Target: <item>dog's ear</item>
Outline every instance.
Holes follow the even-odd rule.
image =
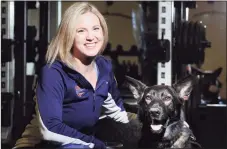
[[[213,80],[218,78],[222,71],[222,67],[220,67],[212,71],[203,71],[200,69],[192,66],[191,68],[192,70],[192,74],[195,75],[206,75],[204,76],[208,78],[206,79],[210,79]]]
[[[220,67],[218,68],[211,73],[211,78],[213,79],[217,79],[220,75],[222,71],[222,67]]]
[[[191,70],[193,75],[202,75],[203,73],[204,72],[200,69],[194,66],[191,66]]]
[[[125,76],[125,83],[132,93],[135,99],[139,102],[141,99],[144,93],[144,91],[147,87],[145,84],[140,81],[128,76]]]
[[[182,101],[188,100],[190,96],[191,92],[193,88],[193,86],[195,82],[195,77],[194,77],[190,75],[180,80],[175,84],[174,83],[173,87],[177,93],[179,97]]]

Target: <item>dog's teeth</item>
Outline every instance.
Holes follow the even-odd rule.
[[[159,124],[160,125],[150,125],[151,129],[157,131],[161,129],[163,125]]]

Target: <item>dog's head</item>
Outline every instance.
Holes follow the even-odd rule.
[[[193,77],[187,77],[179,81],[175,84],[171,86],[163,85],[148,86],[140,81],[128,76],[126,76],[126,83],[133,95],[135,99],[136,99],[139,106],[139,111],[138,115],[143,124],[145,123],[148,124],[152,132],[156,133],[160,133],[163,129],[163,126],[167,123],[169,119],[178,117],[180,114],[181,107],[184,102],[189,99],[189,96],[192,90],[194,80]]]
[[[222,67],[220,67],[212,71],[204,71],[200,69],[195,67],[191,67],[192,76],[193,75],[194,75],[198,77],[199,81],[199,86],[202,93],[205,99],[213,98],[213,101],[219,94],[219,92],[222,86],[222,84],[219,80],[218,78],[220,75],[222,71]]]

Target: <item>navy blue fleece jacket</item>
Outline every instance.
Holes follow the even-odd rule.
[[[95,90],[91,85],[80,73],[68,67],[63,63],[57,59],[51,66],[46,65],[42,68],[37,85],[36,92],[36,114],[29,127],[27,126],[22,138],[18,140],[16,145],[19,146],[25,142],[28,144],[32,142],[26,141],[32,138],[31,137],[60,143],[63,144],[67,144],[71,143],[88,145],[91,148],[99,146],[101,142],[88,133],[100,118],[102,112],[108,117],[120,122],[127,123],[128,121],[127,117],[120,94],[117,88],[116,81],[113,74],[111,61],[102,56],[98,56],[95,60],[98,73],[98,80]],[[39,133],[30,133],[37,127],[30,127],[36,125],[37,121],[38,123]]]

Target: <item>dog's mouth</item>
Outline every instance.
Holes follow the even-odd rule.
[[[167,124],[168,122],[168,120],[164,122],[165,121],[155,120],[157,119],[152,119],[150,126],[151,131],[154,133],[161,133]]]
[[[152,132],[156,133],[160,133],[162,131],[163,127],[162,123],[161,122],[161,121],[154,119],[152,119],[150,126]]]
[[[151,126],[151,131],[156,133],[160,133],[161,132],[163,128],[162,129],[163,125],[159,124],[160,125],[152,125],[151,123],[150,128]]]

